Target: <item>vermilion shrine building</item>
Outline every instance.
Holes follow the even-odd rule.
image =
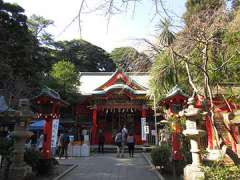
[[[126,125],[129,131],[133,131],[135,135],[136,144],[142,144],[141,136],[142,132],[141,123],[141,119],[145,118],[150,125],[153,119],[153,112],[148,103],[147,90],[148,92],[148,83],[149,77],[148,73],[139,72],[137,73],[131,72],[127,73],[119,69],[114,72],[83,72],[80,76],[80,81],[79,92],[81,95],[81,99],[76,105],[74,110],[76,114],[76,126],[79,127],[85,124],[86,125],[90,124],[92,144],[97,144],[97,135],[99,128],[104,131],[106,144],[112,144],[114,134],[124,125]]]

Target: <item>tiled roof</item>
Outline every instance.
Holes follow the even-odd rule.
[[[79,93],[80,93],[83,95],[89,95],[94,94],[94,90],[102,85],[108,81],[112,77],[115,72],[82,72],[80,75],[80,85],[78,88]],[[142,86],[147,90],[149,86],[148,87],[149,74],[145,72],[127,72],[123,73],[126,74],[130,80],[132,80]]]

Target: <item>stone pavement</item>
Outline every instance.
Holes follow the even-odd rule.
[[[65,160],[60,160],[60,163],[65,164],[63,163],[70,164],[78,164],[78,167],[74,169],[70,172],[61,178],[60,180],[148,180],[158,180],[158,178],[154,172],[146,161],[141,153],[137,153],[134,158],[129,158],[126,153],[124,158],[116,158],[116,154],[98,154],[88,157],[83,157],[73,158]]]

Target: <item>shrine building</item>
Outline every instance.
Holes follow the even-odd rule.
[[[85,125],[89,125],[89,129],[91,136],[91,143],[96,144],[98,140],[97,136],[99,129],[102,129],[105,135],[105,144],[113,144],[113,137],[125,124],[129,131],[134,132],[136,144],[143,144],[142,135],[141,120],[145,120],[150,126],[153,121],[153,112],[150,105],[148,105],[149,97],[147,97],[149,74],[144,72],[124,72],[120,69],[118,69],[114,72],[82,72],[80,75],[80,85],[78,88],[81,98],[75,106],[76,126],[79,128]]]

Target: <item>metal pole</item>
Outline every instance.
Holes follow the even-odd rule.
[[[157,123],[156,110],[156,98],[154,94],[154,115],[155,129],[155,145],[158,145],[158,138],[157,127]]]

